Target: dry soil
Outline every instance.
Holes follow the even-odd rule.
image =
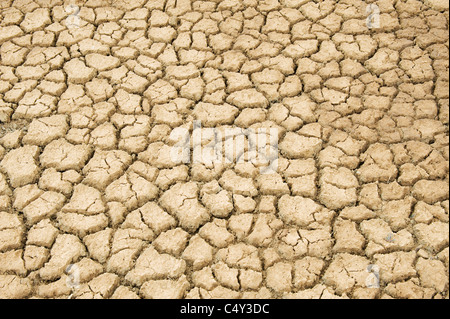
[[[110,0],[67,1],[59,0],[0,0],[0,298],[449,298],[449,82],[449,3],[445,0],[314,1],[302,0]],[[197,119],[206,128],[276,128],[278,133],[277,172],[261,175],[258,162],[175,163],[169,153],[179,141],[170,135],[176,127],[192,130]],[[249,155],[249,137],[244,139],[244,155]]]

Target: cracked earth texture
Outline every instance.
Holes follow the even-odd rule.
[[[0,0],[0,298],[448,298],[449,244],[449,93],[448,2],[444,0],[315,1],[301,0],[110,0],[67,1],[59,0]],[[278,172],[262,175],[252,163],[171,163],[169,151],[176,142],[169,135],[177,126],[192,130],[195,119],[207,128],[278,128]],[[366,5],[376,4],[380,25],[368,28]]]

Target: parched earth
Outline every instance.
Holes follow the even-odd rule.
[[[0,0],[0,298],[449,298],[449,6],[446,0],[313,1],[303,0],[109,0],[66,1],[60,0]],[[274,129],[276,143],[264,144],[276,152],[276,171],[262,175],[259,161],[199,161],[173,161],[172,152],[184,137],[173,134],[178,129],[188,132],[188,150],[203,149],[220,131]],[[235,157],[251,158],[252,136],[242,135],[241,152]],[[194,142],[195,120],[215,133]],[[225,135],[224,142],[236,142],[233,135]]]

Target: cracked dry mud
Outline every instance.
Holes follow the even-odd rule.
[[[64,1],[60,0],[0,0],[0,298],[448,298],[449,244],[449,93],[448,2],[444,0],[315,1],[301,0],[113,0]],[[176,141],[169,136],[177,126],[192,130],[196,119],[209,128],[276,128],[278,132],[278,167],[276,173],[260,175],[257,163],[173,163],[169,154]],[[366,7],[370,2],[379,8],[379,27],[368,28]],[[73,285],[70,269],[79,270],[79,285]]]

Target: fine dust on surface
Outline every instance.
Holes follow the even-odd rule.
[[[0,298],[448,298],[449,244],[449,93],[448,2],[444,0],[315,1],[301,0],[120,0],[114,1],[0,0]],[[278,128],[278,172],[262,175],[252,163],[176,164],[167,159],[175,141],[168,136],[177,126],[191,130],[196,119],[205,127]],[[367,24],[366,17],[376,15],[380,25]]]

